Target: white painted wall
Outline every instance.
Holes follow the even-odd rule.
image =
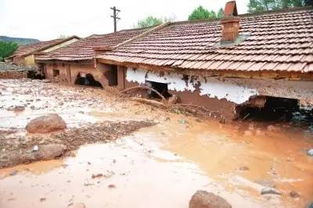
[[[182,80],[183,76],[182,74],[170,73],[172,74],[167,73],[163,76],[159,76],[159,74],[140,69],[136,69],[128,68],[126,75],[126,80],[130,82],[135,82],[139,84],[143,84],[147,81],[151,81],[163,83],[168,83],[168,90],[181,91],[187,91],[194,92],[196,89],[195,85],[200,83],[200,96],[207,96],[211,98],[224,99],[224,98],[229,101],[238,104],[248,101],[251,96],[258,95],[257,90],[243,86],[212,79],[205,81],[204,79],[198,80],[191,81],[190,77],[188,81]]]
[[[222,99],[224,98],[229,101],[233,102],[237,104],[241,104],[249,100],[249,98],[258,94],[257,90],[246,87],[220,81],[216,80],[217,81],[206,81],[208,82],[201,81],[200,90],[200,95],[206,95],[212,98]]]

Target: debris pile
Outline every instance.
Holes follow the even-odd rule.
[[[153,122],[143,121],[133,121],[111,122],[106,122],[88,125],[80,128],[74,128],[52,133],[49,135],[45,134],[41,134],[22,136],[14,135],[5,137],[4,135],[0,135],[0,151],[4,154],[0,154],[0,168],[17,165],[18,164],[27,163],[35,161],[53,159],[62,156],[69,151],[78,149],[81,145],[101,142],[105,143],[126,135],[141,128],[150,126],[155,124]]]

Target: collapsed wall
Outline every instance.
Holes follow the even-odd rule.
[[[47,79],[70,84],[75,85],[84,85],[89,86],[102,87],[106,85],[107,83],[102,71],[94,68],[93,64],[89,63],[70,63],[56,62],[54,63],[48,63],[44,65],[44,73]]]
[[[301,81],[262,79],[254,79],[211,77],[191,76],[170,72],[156,72],[140,69],[127,68],[125,75],[126,83],[125,88],[137,85],[148,85],[153,86],[150,84],[160,83],[167,87],[162,90],[167,89],[169,94],[178,96],[180,101],[183,103],[202,106],[206,107],[216,115],[217,114],[227,119],[233,119],[243,117],[241,114],[246,106],[260,108],[266,107],[274,112],[278,109],[289,109],[284,111],[296,110],[295,106],[308,109],[312,108],[313,104],[313,81]],[[278,106],[283,105],[282,108]]]

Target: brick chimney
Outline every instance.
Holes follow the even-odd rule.
[[[237,38],[239,35],[240,23],[240,18],[236,16],[238,16],[236,1],[229,1],[228,3],[227,1],[224,11],[224,17],[221,21],[222,27],[222,37],[221,41],[224,42],[234,42]]]

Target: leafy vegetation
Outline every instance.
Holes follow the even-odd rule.
[[[162,24],[168,22],[174,21],[174,18],[166,18],[168,17],[159,18],[151,16],[149,16],[144,19],[140,20],[135,27],[136,28],[141,28],[150,27]]]
[[[6,42],[0,41],[0,61],[3,61],[3,59],[13,54],[18,47],[17,43],[10,42]]]
[[[146,17],[145,19],[141,20],[138,21],[137,26],[139,28],[149,27],[159,25],[163,23],[162,19],[160,18],[155,17],[151,16]]]
[[[306,6],[313,5],[313,0],[249,0],[248,6],[248,10],[250,13],[254,13],[266,11],[272,11],[276,10],[289,8]]]
[[[192,13],[189,15],[188,20],[202,20],[209,19],[207,20],[214,19],[218,19],[223,17],[224,15],[223,9],[220,9],[216,14],[216,12],[212,10],[210,11],[206,9],[201,6],[197,7],[199,8],[194,9]]]
[[[219,18],[219,19],[224,17],[224,11],[221,7],[217,14],[217,18]]]

